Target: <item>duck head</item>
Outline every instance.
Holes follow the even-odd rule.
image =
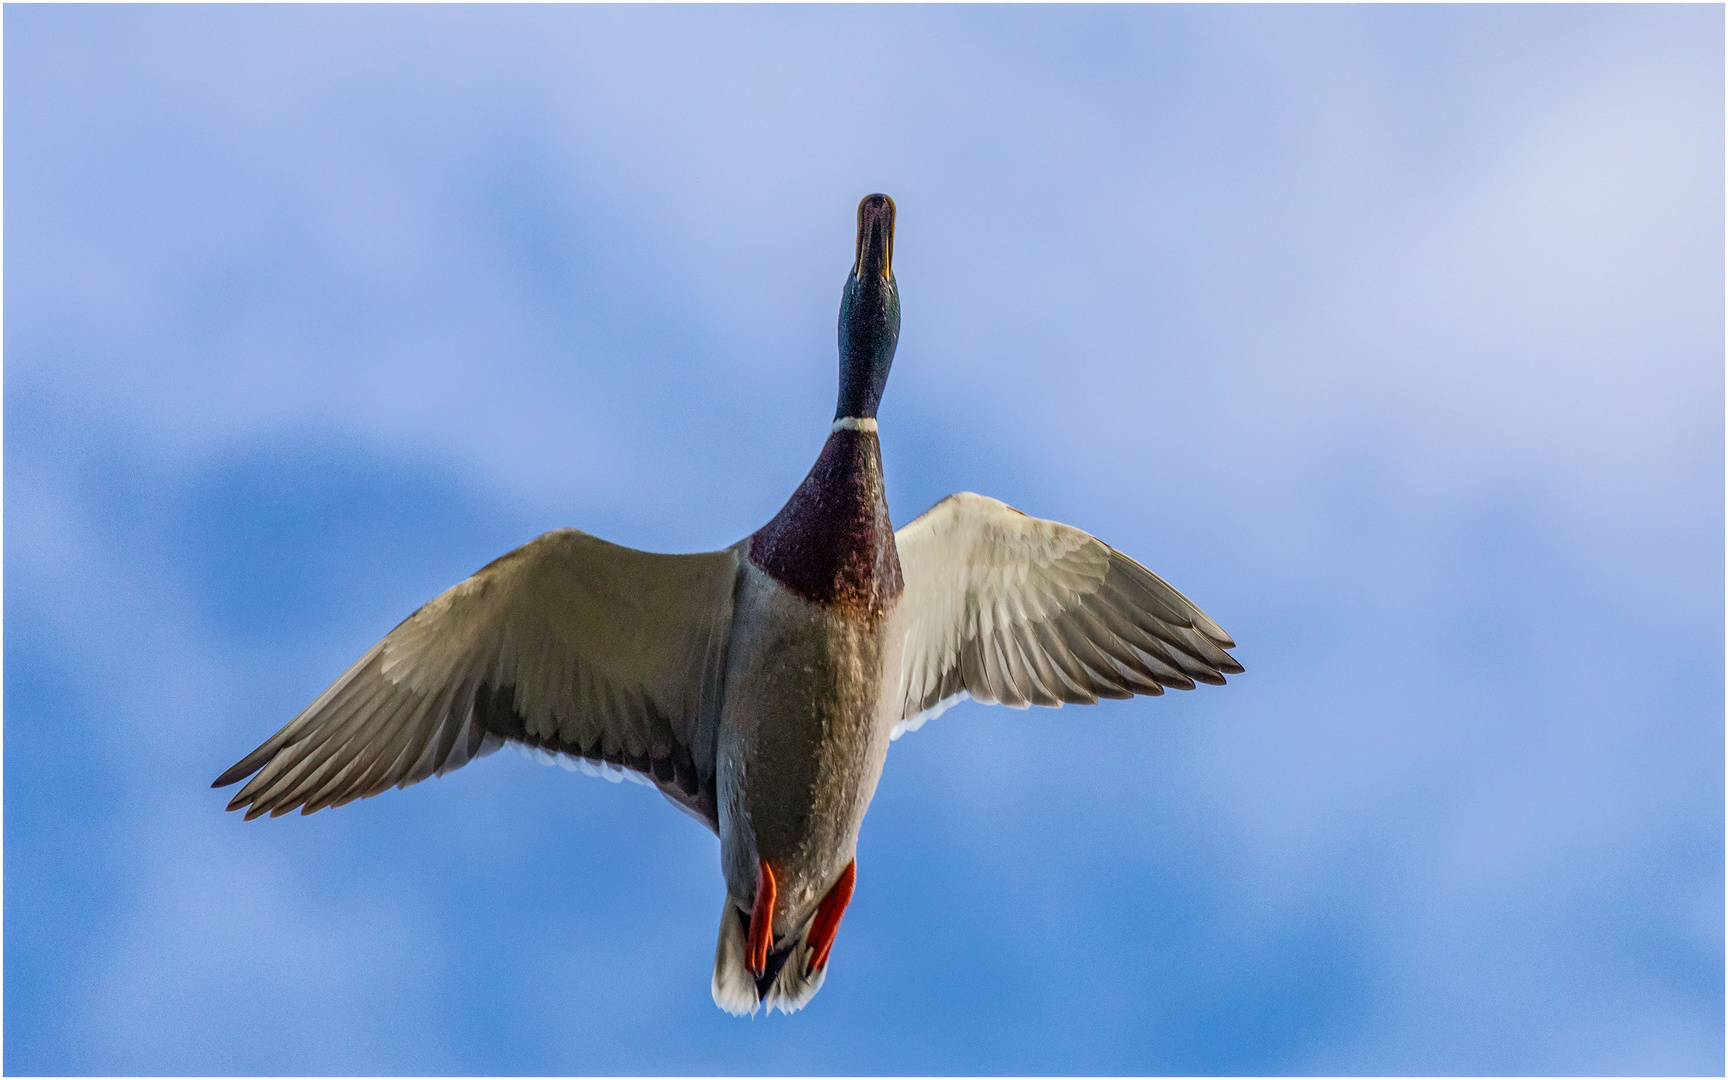
[[[839,314],[840,382],[836,418],[875,418],[895,352],[900,325],[900,304],[891,265],[896,210],[894,202],[884,194],[871,194],[859,203],[855,261],[846,283]]]

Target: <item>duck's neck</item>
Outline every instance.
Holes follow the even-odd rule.
[[[835,416],[837,422],[847,419],[875,420],[896,349],[900,322],[900,307],[892,276],[873,275],[861,281],[854,273],[849,279],[843,295],[839,321],[839,390]]]
[[[875,620],[887,615],[904,588],[885,493],[875,421],[841,417],[836,423],[815,465],[778,515],[751,538],[749,559],[792,592],[810,602]]]

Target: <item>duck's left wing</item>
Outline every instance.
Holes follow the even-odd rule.
[[[894,617],[904,640],[900,683],[901,719],[892,734],[910,730],[964,698],[1022,708],[1163,693],[1164,688],[1192,689],[1197,682],[1223,684],[1225,674],[1244,670],[1226,651],[1236,646],[1230,636],[1186,597],[1138,563],[1085,532],[1062,523],[1030,517],[997,500],[967,492],[948,497],[895,534],[905,588]]]
[[[739,559],[736,549],[693,555],[665,555],[625,548],[570,528],[549,533],[504,556],[429,602],[395,628],[284,728],[216,780],[219,787],[255,774],[228,805],[252,817],[298,810],[308,813],[443,774],[509,741],[638,772],[712,829],[715,822],[714,745]]]

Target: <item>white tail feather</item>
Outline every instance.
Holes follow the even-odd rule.
[[[728,899],[723,907],[712,985],[713,1000],[721,1009],[735,1016],[753,1015],[763,1007],[789,1014],[805,1006],[825,982],[825,970],[806,975],[805,969],[812,954],[808,939],[809,923],[801,931],[798,941],[764,999],[758,1000],[755,981],[745,962],[746,934],[736,906]]]
[[[788,959],[768,993],[763,1005],[772,1010],[777,1009],[783,1013],[790,1014],[804,1007],[814,996],[825,980],[825,969],[806,976],[805,970],[811,951],[807,941],[802,936],[798,945]]]
[[[760,1007],[754,983],[745,963],[746,937],[733,904],[728,897],[723,909],[712,984],[712,995],[717,1006],[735,1016],[754,1015]]]

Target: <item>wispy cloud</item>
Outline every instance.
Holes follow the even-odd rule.
[[[11,1072],[832,1072],[1717,1072],[1722,1066],[1722,15],[1720,9],[67,8],[7,13],[7,1042]],[[959,708],[896,745],[862,839],[860,892],[818,1005],[788,1022],[734,1023],[707,1002],[719,896],[714,841],[645,791],[600,784],[504,755],[422,787],[316,817],[242,826],[205,785],[416,604],[537,530],[570,523],[639,546],[692,551],[728,543],[765,521],[809,466],[832,404],[834,314],[859,195],[894,194],[906,326],[883,414],[892,509],[903,521],[949,491],[973,488],[1092,530],[1170,578],[1237,636],[1248,672],[1226,689],[1058,713]]]

